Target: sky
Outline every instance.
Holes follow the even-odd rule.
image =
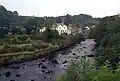
[[[68,14],[72,15],[85,14],[92,15],[94,17],[103,17],[113,15],[117,15],[115,14],[120,13],[120,0],[0,0],[0,5],[3,5],[8,10],[14,11],[18,11],[19,15],[36,16],[42,17],[45,16],[60,16]]]

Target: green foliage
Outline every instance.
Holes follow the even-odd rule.
[[[59,34],[56,30],[52,30],[48,28],[44,31],[43,35],[45,40],[45,41],[50,42],[55,39],[59,38]]]
[[[85,39],[83,34],[77,33],[79,34],[74,35],[71,39],[71,42],[75,43],[79,43]]]
[[[109,16],[111,17],[106,17],[101,19],[99,24],[95,29],[94,34],[93,34],[95,39],[97,43],[96,47],[97,46],[96,56],[98,57],[96,59],[98,64],[101,65],[105,65],[106,60],[107,61],[111,62],[110,63],[109,67],[112,67],[113,70],[117,69],[117,67],[120,61],[120,50],[119,52],[120,46],[120,25],[119,21],[120,23],[120,18],[116,16]]]
[[[115,73],[112,72],[112,70],[110,70],[106,67],[108,66],[104,66],[99,69],[100,70],[95,69],[94,63],[93,65],[92,62],[88,61],[84,59],[80,59],[82,60],[73,61],[72,63],[68,68],[67,72],[59,78],[58,77],[57,81],[119,81],[120,79],[120,68],[115,70]]]
[[[12,36],[8,38],[5,40],[3,41],[5,41],[9,44],[24,44],[32,42],[34,40],[32,36],[26,35],[16,35]]]
[[[56,81],[90,81],[88,78],[88,76],[91,71],[93,67],[91,63],[90,65],[90,61],[85,60],[85,57],[84,59],[76,60],[72,62],[70,66],[69,66],[67,71],[66,74],[61,77],[62,78]]]

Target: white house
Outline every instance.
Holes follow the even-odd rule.
[[[42,33],[46,30],[46,27],[43,27],[43,28],[38,31]]]
[[[71,29],[62,23],[56,23],[55,25],[54,23],[51,29],[53,30],[57,30],[59,34],[60,35],[66,33],[68,35],[72,34],[71,33]],[[40,31],[38,32],[43,33],[46,29],[46,27],[44,27],[38,30]]]
[[[90,29],[88,26],[84,27],[88,30]]]
[[[60,36],[62,34],[65,33],[69,35],[71,34],[71,30],[69,30],[67,26],[62,23],[57,23],[55,28],[58,32]]]

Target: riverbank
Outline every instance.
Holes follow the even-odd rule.
[[[20,63],[22,62],[31,60],[39,58],[50,55],[57,51],[59,51],[68,47],[73,46],[83,40],[84,39],[80,37],[80,38],[76,36],[70,36],[68,37],[64,37],[64,39],[62,39],[58,40],[53,43],[54,42],[50,43],[44,43],[44,45],[42,47],[38,45],[43,42],[41,42],[37,43],[39,42],[32,44],[31,43],[27,46],[29,47],[35,45],[36,45],[37,49],[35,47],[35,50],[31,49],[34,47],[30,48],[30,50],[17,52],[10,53],[0,54],[0,66],[13,64],[16,63]],[[16,46],[21,46],[19,45],[13,45]]]
[[[2,81],[8,81],[13,80],[18,81],[16,80],[21,81],[32,81],[30,80],[37,81],[54,81],[63,74],[65,73],[72,60],[77,60],[81,57],[85,55],[85,53],[94,54],[94,52],[92,50],[94,46],[94,40],[90,39],[86,39],[85,41],[81,41],[81,43],[76,45],[73,45],[65,49],[63,49],[54,53],[49,54],[52,56],[48,56],[41,58],[37,58],[39,59],[24,62],[16,64],[13,64],[9,66],[3,67],[0,68],[0,76],[1,74],[0,79]],[[6,77],[7,72],[8,73],[12,74],[8,77]],[[93,58],[89,58],[88,57],[86,58],[91,59]],[[19,77],[15,75],[20,75]]]

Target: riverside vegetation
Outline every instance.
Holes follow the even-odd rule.
[[[28,16],[28,17],[23,16],[19,16],[17,11],[11,12],[13,11],[8,11],[4,6],[0,5],[0,65],[12,63],[17,62],[21,62],[27,60],[33,59],[37,57],[46,55],[47,54],[49,55],[50,52],[53,52],[70,45],[73,44],[77,43],[84,39],[83,35],[79,34],[66,36],[65,34],[60,36],[56,30],[51,30],[51,29],[53,22],[55,22],[57,23],[58,18],[48,17],[42,17],[44,18],[38,17],[32,17]],[[47,27],[46,31],[43,33],[39,33],[39,29],[43,27]],[[66,25],[70,21],[68,17],[66,17]],[[92,18],[92,17],[87,15],[84,16],[88,16],[91,20]]]
[[[55,32],[49,29],[50,30],[46,30],[43,35],[36,36],[28,35],[18,35],[10,36],[9,38],[5,38],[0,40],[1,44],[0,45],[0,65],[5,64],[17,62],[21,62],[26,60],[35,59],[37,57],[41,56],[48,55],[52,52],[56,51],[69,46],[70,45],[77,43],[81,43],[79,42],[85,39],[84,38],[83,35],[79,34],[75,36],[69,35],[71,36],[64,35],[60,35],[59,37],[58,32]]]
[[[80,60],[76,61],[73,61],[64,75],[57,79],[59,80],[56,81],[120,81],[120,22],[120,17],[119,17],[116,15],[112,16],[108,16],[100,19],[100,21],[97,27],[91,29],[90,33],[89,34],[89,38],[94,38],[97,44],[95,46],[96,51],[95,56],[95,62],[93,64],[89,61],[85,59]]]

